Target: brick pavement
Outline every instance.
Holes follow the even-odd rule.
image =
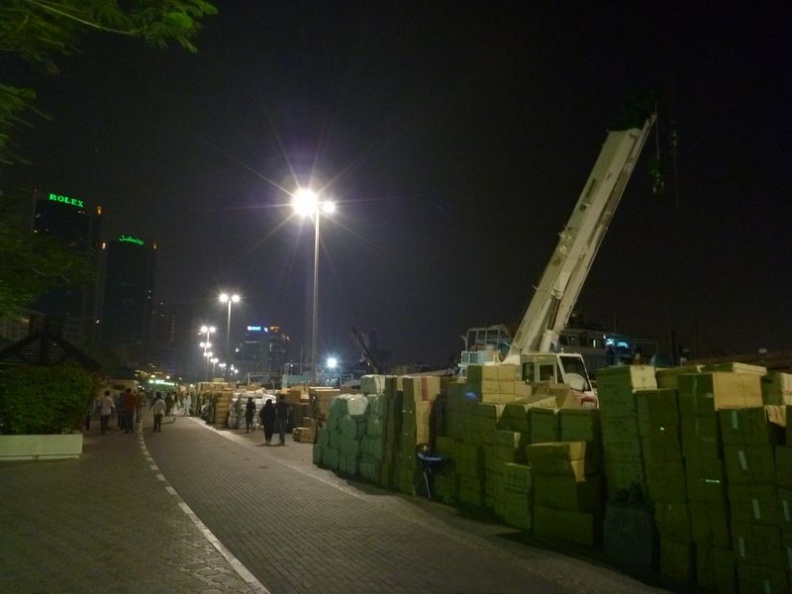
[[[477,522],[459,515],[456,510],[421,498],[404,496],[339,477],[312,464],[312,446],[287,440],[287,447],[264,447],[262,432],[247,434],[243,431],[215,430],[194,419],[181,419],[146,442],[151,455],[175,489],[217,537],[272,594],[296,592],[382,593],[577,592],[661,592],[607,567],[517,541],[518,531],[499,524]]]
[[[287,440],[287,447],[262,447],[263,434],[213,429],[197,419],[181,418],[164,425],[162,433],[152,433],[148,416],[140,434],[125,435],[115,430],[101,437],[96,426],[87,436],[81,460],[38,462],[9,462],[0,465],[0,521],[4,531],[0,544],[0,591],[17,593],[72,592],[192,592],[205,594],[247,592],[278,594],[296,592],[350,593],[599,592],[660,592],[605,566],[516,541],[518,532],[502,525],[473,521],[442,505],[346,480],[312,465],[311,446]]]
[[[80,460],[7,462],[0,464],[0,593],[74,593],[87,594],[113,592],[137,594],[182,593],[217,594],[255,592],[198,527],[180,508],[179,499],[168,492],[141,448],[141,440],[137,434],[127,435],[114,428],[105,436],[98,435],[98,421],[86,435],[83,455]]]

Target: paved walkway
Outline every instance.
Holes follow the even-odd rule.
[[[129,436],[115,429],[101,437],[96,426],[87,435],[81,460],[38,462],[7,462],[0,465],[0,592],[29,593],[75,592],[184,593],[360,593],[661,592],[602,565],[520,541],[520,532],[505,526],[466,519],[451,508],[418,498],[404,496],[340,478],[312,465],[312,446],[287,440],[287,447],[262,447],[263,434],[214,429],[197,419],[180,417],[164,424],[162,433],[152,433],[147,414],[140,432]]]

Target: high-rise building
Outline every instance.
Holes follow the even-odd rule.
[[[194,336],[193,329],[195,325],[192,306],[187,304],[167,304],[159,301],[154,309],[149,355],[150,362],[172,376],[187,376],[191,371]]]
[[[100,249],[100,227],[102,210],[100,206],[90,207],[84,199],[55,193],[44,193],[34,192],[33,232],[52,236],[86,257],[98,261],[97,257]],[[77,285],[73,284],[54,289],[36,299],[31,306],[32,310],[47,315],[61,328],[63,337],[73,344],[82,345],[96,341],[94,328],[97,315],[98,291],[98,284],[96,280]]]
[[[100,321],[101,343],[128,364],[136,365],[148,363],[153,307],[156,255],[156,243],[147,243],[140,239],[127,235],[122,235],[117,239],[105,243],[103,269],[104,291],[102,296]]]
[[[271,377],[279,377],[283,370],[285,364],[289,361],[291,344],[289,336],[278,326],[266,326],[258,324],[248,326],[243,340],[236,348],[231,362],[239,369],[241,375],[254,374]]]

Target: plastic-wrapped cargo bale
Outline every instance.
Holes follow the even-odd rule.
[[[367,395],[376,395],[383,394],[385,390],[385,377],[387,376],[376,374],[368,374],[361,377],[360,382],[360,389],[362,394]]]

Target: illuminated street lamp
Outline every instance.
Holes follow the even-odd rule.
[[[306,188],[301,188],[293,195],[292,206],[297,214],[313,217],[315,230],[314,245],[313,290],[312,315],[311,360],[311,384],[316,386],[317,376],[317,349],[318,327],[318,278],[319,256],[320,226],[321,214],[332,214],[335,210],[335,202],[319,200],[318,196],[313,190]]]
[[[217,357],[213,357],[211,358],[212,368],[212,379],[214,380],[215,371],[215,367],[219,360]]]
[[[224,292],[220,294],[219,299],[220,303],[227,303],[227,326],[225,350],[225,358],[230,361],[231,358],[230,349],[231,309],[232,303],[238,303],[241,298],[239,294],[229,294]]]
[[[211,346],[210,337],[216,330],[214,326],[202,325],[199,331],[199,335],[206,335],[206,340],[200,343],[200,345],[203,349],[203,354],[206,361],[208,372],[208,350]]]

